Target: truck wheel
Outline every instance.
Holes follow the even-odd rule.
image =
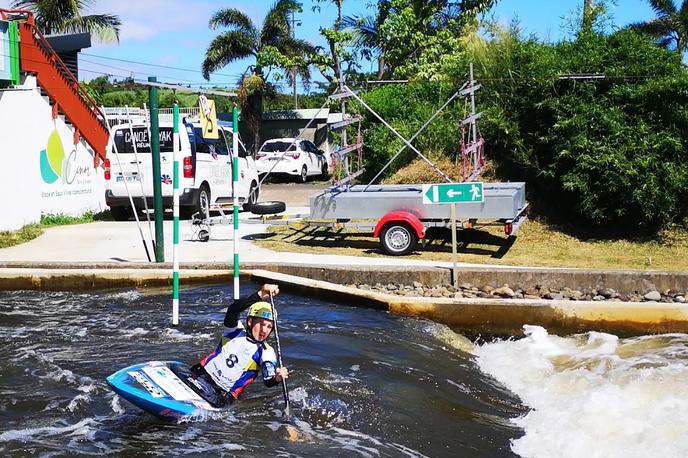
[[[243,211],[251,211],[252,207],[257,203],[259,194],[259,189],[257,183],[254,181],[252,181],[250,188],[249,194],[246,201],[243,205]]]
[[[286,203],[279,201],[267,201],[265,202],[259,202],[254,204],[251,208],[251,213],[259,215],[277,214],[286,211]]]
[[[199,190],[196,203],[188,206],[180,207],[180,219],[191,219],[195,215],[202,220],[209,217],[209,208],[211,193],[210,195],[210,190],[206,184],[202,184]]]
[[[415,232],[408,225],[401,223],[390,223],[384,227],[380,235],[380,242],[383,248],[388,254],[396,256],[405,255],[413,251],[417,243],[418,238]]]
[[[130,207],[122,206],[111,206],[110,211],[112,216],[115,221],[127,221],[132,215],[132,211],[131,213]]]
[[[200,218],[209,218],[209,209],[210,201],[211,197],[210,190],[207,185],[203,184],[199,189],[198,200],[196,204],[193,208],[193,213],[198,213]]]

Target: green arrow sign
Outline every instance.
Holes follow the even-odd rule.
[[[484,202],[483,187],[483,183],[479,182],[470,182],[466,183],[457,183],[437,184],[423,185],[422,190],[423,204],[444,204],[464,202],[475,202],[479,203]]]

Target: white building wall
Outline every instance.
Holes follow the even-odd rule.
[[[102,168],[94,169],[91,150],[82,139],[77,145],[73,145],[73,129],[60,118],[52,119],[52,108],[35,87],[35,79],[28,77],[23,89],[0,90],[0,231],[16,230],[27,224],[40,221],[41,214],[63,214],[77,216],[87,211],[101,211],[105,209],[104,194],[105,189]]]

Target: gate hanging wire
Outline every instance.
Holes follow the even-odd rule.
[[[122,174],[122,176],[125,187],[136,223],[146,254],[148,261],[151,262],[150,254],[140,223],[133,198],[129,188],[119,154],[118,148],[112,134],[112,129],[106,118],[105,121],[108,127],[108,131],[111,141],[112,147],[116,157],[118,166]],[[102,113],[105,113],[104,108]]]
[[[135,159],[141,190],[142,199],[146,215],[151,243],[155,252],[155,241],[152,229],[149,209],[147,204],[147,200],[143,183],[144,177],[141,171],[140,166],[141,162],[138,158],[138,149],[136,143],[129,109],[129,105],[125,105],[127,120],[129,127],[130,135],[132,143]],[[148,128],[148,137],[150,143],[150,131]]]

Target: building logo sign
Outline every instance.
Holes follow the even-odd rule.
[[[62,142],[57,129],[54,129],[49,136],[46,149],[40,151],[40,166],[41,176],[44,182],[48,184],[52,184],[61,178],[63,184],[72,184],[78,175],[90,175],[91,171],[89,167],[79,166],[77,163],[77,152],[75,147],[66,156]]]

